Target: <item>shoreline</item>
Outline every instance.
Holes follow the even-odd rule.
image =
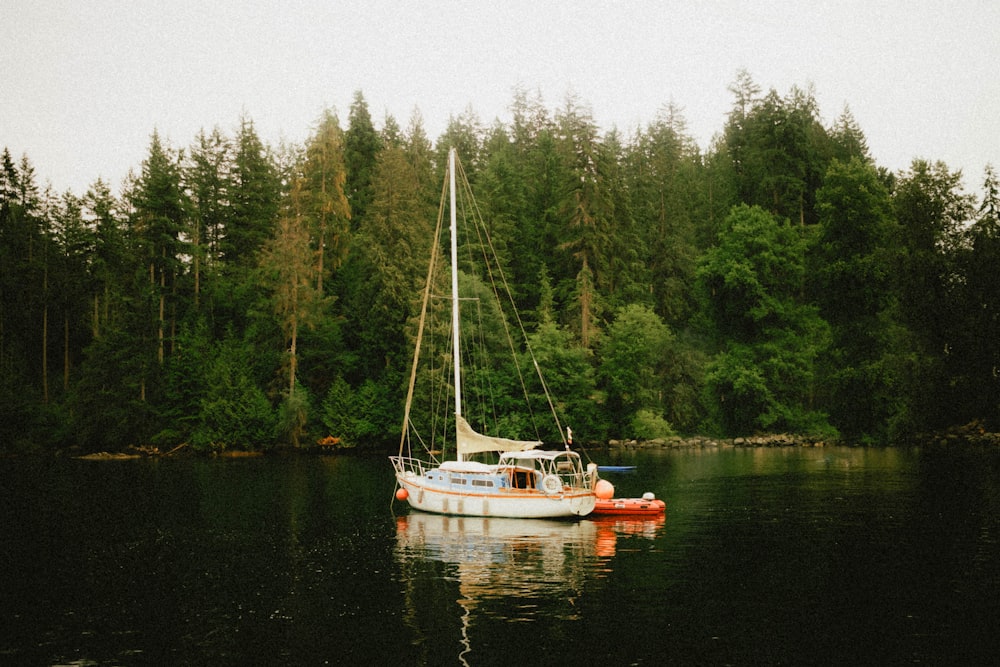
[[[602,443],[591,442],[585,446],[612,450],[675,449],[789,448],[858,447],[967,447],[976,446],[1000,448],[1000,432],[987,431],[981,422],[975,421],[968,424],[930,433],[916,434],[902,442],[872,443],[852,442],[791,433],[770,433],[728,438],[704,436],[674,436],[647,440],[633,439],[611,439]],[[164,452],[153,446],[140,447],[132,446],[120,452],[107,451],[84,453],[72,448],[46,452],[40,449],[30,452],[0,452],[0,458],[16,458],[47,453],[55,456],[94,461],[116,461],[155,458],[196,457],[240,459],[250,457],[297,455],[316,455],[381,453],[383,448],[311,446],[294,449],[285,447],[268,450],[233,450],[209,452],[195,452],[183,444]]]
[[[613,449],[748,448],[800,447],[822,447],[831,446],[864,447],[925,446],[948,446],[975,445],[1000,447],[1000,432],[987,431],[981,422],[975,421],[967,424],[932,433],[916,434],[905,443],[852,443],[837,439],[827,439],[805,435],[784,433],[762,434],[731,438],[715,438],[704,436],[676,436],[646,440],[630,439],[611,439],[605,445]]]

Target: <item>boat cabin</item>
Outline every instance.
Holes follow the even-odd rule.
[[[554,451],[530,450],[522,452],[506,452],[501,455],[498,463],[494,465],[473,461],[449,461],[442,463],[438,469],[427,473],[428,480],[459,488],[467,488],[469,492],[484,491],[492,488],[522,490],[537,490],[550,494],[562,491],[564,487],[586,486],[588,478],[595,473],[589,469],[585,472],[578,453],[570,451]]]
[[[578,453],[567,450],[557,451],[529,450],[520,452],[508,452],[501,454],[497,469],[508,474],[512,488],[521,489],[539,488],[549,494],[566,486],[575,487],[586,486],[586,475]]]

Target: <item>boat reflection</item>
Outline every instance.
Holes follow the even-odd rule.
[[[588,579],[605,575],[604,559],[597,555],[598,524],[587,521],[540,520],[450,516],[412,512],[397,518],[395,556],[404,577],[408,624],[425,646],[432,643],[422,641],[441,621],[431,618],[435,614],[459,619],[461,628],[459,663],[467,664],[472,648],[472,634],[476,627],[482,628],[483,642],[498,627],[492,621],[561,621],[578,619],[578,601],[585,593]],[[420,584],[428,581],[428,570],[435,572],[436,585],[429,587]],[[428,663],[435,661],[435,656],[423,656]]]
[[[478,646],[488,642],[501,626],[493,621],[534,621],[544,624],[579,619],[582,599],[611,573],[616,552],[662,535],[665,516],[595,516],[576,521],[467,517],[412,512],[396,519],[395,560],[400,568],[404,590],[406,623],[417,636],[415,644],[429,651],[457,640],[460,646],[459,663],[468,664],[475,634]],[[442,630],[442,617],[454,620],[445,624],[460,634],[450,640],[426,641]],[[445,656],[423,655],[420,662],[431,665]]]
[[[666,521],[664,513],[653,516],[603,515],[590,515],[585,521],[591,523],[596,527],[596,555],[602,558],[611,558],[617,553],[619,537],[654,539],[662,535]]]
[[[397,519],[397,556],[401,563],[415,559],[423,559],[447,563],[454,566],[463,591],[470,597],[482,598],[519,596],[535,597],[553,593],[576,594],[582,590],[584,565],[596,554],[597,524],[585,521],[540,520],[485,517],[462,517],[413,512]]]

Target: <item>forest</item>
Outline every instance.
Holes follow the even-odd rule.
[[[824,123],[811,87],[763,91],[745,71],[731,83],[732,107],[710,146],[701,149],[689,135],[681,108],[669,103],[641,128],[601,131],[586,103],[569,94],[556,108],[521,88],[512,93],[509,121],[482,122],[470,106],[432,142],[417,111],[404,127],[389,115],[376,127],[362,92],[355,93],[345,123],[331,110],[322,111],[304,145],[264,144],[248,116],[232,131],[202,130],[183,148],[152,130],[146,158],[116,191],[99,178],[82,194],[44,189],[30,159],[3,151],[0,173],[0,452],[66,451],[88,452],[185,445],[202,452],[310,447],[330,436],[357,448],[380,448],[398,440],[416,315],[449,147],[456,148],[506,268],[537,357],[547,360],[562,417],[582,442],[697,434],[728,437],[789,431],[854,444],[889,444],[961,423],[1000,428],[1000,200],[996,173],[988,166],[971,194],[962,174],[939,161],[914,159],[908,169],[892,174],[872,159],[863,132],[846,106],[833,123]]]

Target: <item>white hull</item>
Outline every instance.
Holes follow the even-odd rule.
[[[596,498],[592,492],[583,490],[549,495],[537,490],[503,490],[492,493],[464,493],[434,487],[419,478],[412,477],[408,478],[398,477],[399,485],[407,491],[407,501],[412,508],[427,512],[460,516],[491,516],[521,519],[551,519],[563,517],[586,516],[593,511]]]
[[[519,518],[564,518],[587,516],[594,509],[596,498],[592,491],[581,489],[575,491],[547,494],[539,490],[498,490],[491,493],[460,492],[431,485],[426,478],[406,474],[397,476],[400,487],[407,490],[407,502],[415,509],[431,513],[462,516]]]

